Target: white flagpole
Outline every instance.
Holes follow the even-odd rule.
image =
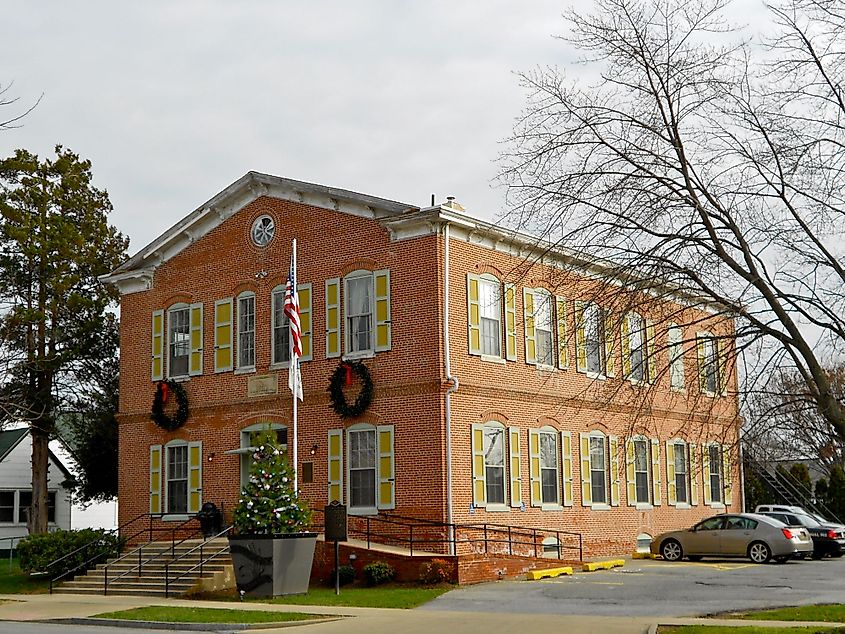
[[[291,354],[291,362],[289,371],[292,373],[293,380],[292,385],[293,417],[293,432],[292,436],[293,448],[292,452],[294,472],[294,490],[298,492],[298,430],[297,426],[298,420],[298,400],[297,396],[299,389],[298,385],[299,377],[298,367],[299,359],[293,354]],[[296,268],[297,264],[297,250],[296,239],[294,238],[292,244],[292,259],[293,281],[297,282]],[[296,293],[297,289],[293,287],[292,292]],[[290,345],[291,353],[293,353],[293,346]]]

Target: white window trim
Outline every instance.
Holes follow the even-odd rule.
[[[484,428],[491,427],[495,427],[502,430],[503,447],[503,488],[504,492],[503,499],[503,503],[492,503],[487,500],[485,510],[491,512],[510,512],[512,507],[509,505],[510,495],[509,460],[509,435],[507,426],[499,421],[494,420],[492,421],[487,421],[483,423]],[[485,487],[487,483],[486,471],[487,464],[485,458]],[[485,491],[485,499],[488,498],[486,489]]]
[[[709,472],[709,476],[712,481],[713,470],[712,466],[713,462],[710,458],[709,453],[711,447],[718,447],[719,451],[719,460],[718,464],[719,474],[719,482],[720,500],[716,501],[712,500],[712,492],[711,481],[709,480],[704,484],[711,490],[711,501],[708,506],[714,509],[722,509],[726,508],[724,502],[725,489],[724,480],[723,465],[724,459],[723,455],[724,449],[722,444],[715,442],[705,444],[705,450],[708,451]]]
[[[604,459],[603,463],[605,502],[594,502],[591,487],[591,497],[592,503],[589,508],[596,510],[611,510],[611,505],[610,501],[611,493],[611,484],[609,480],[610,470],[610,449],[609,436],[600,431],[589,432],[589,438],[600,438],[603,440],[604,452]],[[592,456],[590,456],[590,469],[591,473],[590,484],[592,488],[592,479],[593,463]]]
[[[376,318],[375,309],[375,272],[363,268],[349,273],[343,277],[342,313],[343,353],[342,360],[350,360],[375,357]],[[370,348],[351,352],[350,347],[352,335],[348,320],[348,303],[349,293],[348,286],[350,281],[359,278],[369,277],[371,282],[371,291],[369,301],[370,329]]]
[[[719,368],[718,345],[716,336],[712,333],[708,331],[701,331],[696,334],[696,357],[700,340],[710,341],[714,349],[714,353],[713,362],[716,366],[716,382],[715,391],[711,391],[704,389],[699,390],[701,395],[711,398],[716,398],[718,394],[720,378],[719,375]],[[701,388],[701,372],[705,369],[699,366],[697,377],[699,384],[699,388]],[[700,359],[696,359],[698,360],[700,364]]]
[[[543,371],[552,372],[556,370],[557,340],[556,333],[557,329],[555,309],[555,298],[550,292],[542,288],[538,288],[530,291],[533,296],[534,307],[535,343],[536,368]],[[549,364],[539,362],[539,347],[537,343],[539,339],[537,335],[540,329],[537,326],[537,312],[538,300],[547,302],[549,313],[549,324],[551,363]]]
[[[540,462],[541,508],[542,511],[556,511],[563,510],[562,502],[563,500],[562,467],[562,461],[561,432],[550,426],[543,426],[538,430],[540,434],[539,444],[540,454],[538,458]],[[542,450],[542,434],[551,434],[555,440],[555,452],[557,496],[558,504],[542,502]]]
[[[689,443],[683,439],[679,438],[675,438],[668,441],[674,448],[675,455],[677,455],[678,449],[681,448],[684,457],[685,469],[684,477],[685,484],[686,502],[677,502],[677,485],[675,482],[676,490],[676,499],[675,508],[686,509],[692,508],[690,503],[692,484],[691,480],[690,467]],[[668,500],[668,488],[669,484],[667,475],[667,502]]]
[[[346,498],[348,505],[348,515],[365,516],[378,515],[379,458],[378,443],[379,442],[377,426],[369,423],[358,423],[346,429],[344,434],[346,459],[345,470],[346,484]],[[359,431],[372,431],[375,436],[375,462],[374,469],[375,473],[374,484],[374,499],[375,505],[372,507],[352,507],[351,476],[351,451],[350,434]]]
[[[598,343],[600,372],[595,372],[587,369],[584,374],[589,378],[599,380],[606,380],[607,359],[605,357],[605,341],[604,326],[605,312],[600,305],[592,301],[583,302],[583,311],[585,342],[584,340],[585,352],[585,358],[589,367],[589,357],[587,354],[587,315],[588,310],[593,309],[597,312],[598,334]]]
[[[686,381],[685,356],[683,336],[683,329],[676,322],[671,322],[667,330],[667,339],[669,359],[669,378],[670,390],[679,393],[686,394]],[[672,385],[672,366],[676,361],[680,368],[681,387]],[[678,354],[677,358],[673,360],[673,349],[677,345]],[[677,340],[674,340],[673,332],[677,332]]]
[[[264,430],[277,431],[283,429],[288,429],[286,425],[274,422],[261,422],[242,428],[239,433],[239,448],[223,452],[228,455],[237,455],[241,457],[239,462],[241,491],[249,479],[249,470],[244,469],[244,462],[243,455],[250,453],[254,453],[256,447],[245,444],[251,433]],[[287,451],[287,444],[284,449]]]
[[[282,284],[275,287],[271,290],[271,312],[270,345],[271,349],[270,364],[269,368],[272,370],[281,369],[290,369],[290,361],[275,362],[275,351],[276,353],[275,336],[276,308],[276,295],[281,294],[284,302],[284,296],[286,289],[286,285]]]
[[[187,513],[170,513],[166,510],[169,506],[168,499],[169,467],[168,449],[180,446],[188,447],[188,442],[181,439],[176,439],[162,445],[161,472],[161,494],[162,512],[161,521],[183,521],[191,516]],[[189,487],[190,469],[190,456],[186,454],[186,464],[187,470],[186,485],[186,506],[189,502],[187,496],[190,495]]]
[[[479,325],[480,347],[482,351],[481,358],[484,361],[506,364],[506,360],[505,356],[507,343],[506,339],[505,330],[504,310],[505,299],[503,283],[500,279],[489,273],[484,273],[478,276],[479,286]],[[498,325],[500,355],[492,355],[483,352],[483,329],[482,325],[484,316],[481,313],[481,285],[485,283],[495,285],[499,296],[498,301],[498,313],[497,317]]]
[[[629,357],[627,362],[630,368],[631,373],[627,378],[632,385],[639,386],[649,385],[648,380],[649,371],[648,364],[647,328],[646,319],[641,313],[635,311],[631,311],[624,317],[628,322],[627,326],[628,330],[628,353]],[[632,356],[633,351],[632,342],[633,332],[631,328],[631,321],[629,317],[633,315],[640,319],[641,328],[640,333],[641,338],[642,366],[641,366],[643,378],[639,379],[633,376],[634,366]]]
[[[178,382],[186,381],[190,380],[190,338],[191,312],[189,303],[180,302],[174,304],[167,308],[166,313],[166,347],[163,362],[166,364],[164,374],[165,378],[174,380]],[[188,315],[187,326],[188,324],[188,341],[187,368],[185,374],[171,375],[171,359],[170,355],[171,345],[171,326],[172,312],[186,310]]]
[[[235,374],[239,374],[252,373],[256,371],[257,341],[257,333],[258,329],[257,316],[257,305],[256,296],[253,291],[244,291],[235,298],[235,320],[234,328]],[[253,303],[253,316],[254,320],[253,335],[253,365],[241,365],[241,343],[240,339],[241,331],[241,301],[252,297]]]
[[[639,510],[646,510],[653,509],[653,481],[651,451],[651,440],[643,435],[639,434],[631,437],[631,443],[641,442],[645,444],[646,450],[646,473],[648,496],[648,501],[640,501],[638,498],[634,506]],[[635,492],[637,491],[636,482],[636,447],[635,443],[633,447],[634,473],[634,486]]]

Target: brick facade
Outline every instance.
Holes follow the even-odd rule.
[[[739,408],[729,379],[726,396],[699,397],[695,349],[685,351],[686,393],[671,391],[664,372],[652,386],[638,386],[622,378],[619,358],[616,378],[594,379],[576,370],[576,338],[569,337],[569,369],[541,369],[526,363],[522,287],[545,287],[572,302],[595,291],[587,275],[560,280],[560,267],[554,263],[527,265],[513,248],[503,248],[501,236],[485,242],[487,235],[500,230],[483,225],[467,230],[468,217],[447,206],[421,209],[350,193],[250,173],[186,218],[112,274],[111,280],[121,288],[120,523],[150,511],[150,448],[176,439],[202,443],[201,499],[223,505],[228,516],[239,493],[241,457],[227,452],[240,447],[240,430],[263,421],[290,427],[292,403],[287,386],[287,370],[270,368],[271,290],[286,281],[292,238],[298,239],[298,281],[312,284],[312,360],[301,363],[304,400],[299,407],[299,464],[312,462],[313,480],[299,485],[316,509],[326,504],[329,478],[328,433],[360,423],[393,426],[395,507],[389,513],[443,522],[448,518],[446,412],[447,381],[444,352],[445,225],[454,227],[449,242],[449,362],[460,384],[451,398],[452,518],[457,524],[485,523],[582,532],[586,556],[631,552],[640,533],[652,534],[688,525],[717,511],[703,503],[704,477],[698,471],[699,504],[683,508],[668,504],[665,440],[677,437],[697,445],[718,440],[726,449],[735,445]],[[361,418],[344,421],[331,409],[326,386],[340,359],[327,357],[326,281],[359,270],[390,270],[391,347],[364,359],[376,387],[373,403]],[[203,304],[202,374],[183,381],[190,402],[190,417],[183,427],[168,433],[149,420],[155,384],[151,377],[151,315],[176,303]],[[601,510],[582,505],[579,434],[592,430],[619,437],[622,455],[625,438],[636,432],[659,441],[662,505],[627,505],[625,455],[619,457],[620,504]],[[520,494],[526,504],[493,511],[473,503],[472,425],[495,420],[519,432]],[[494,362],[469,353],[467,275],[490,273],[516,287],[516,360]],[[529,430],[543,426],[572,434],[572,505],[545,511],[530,504]],[[255,293],[255,371],[214,371],[215,302],[245,292]],[[660,334],[665,306],[671,305],[674,320],[694,329],[728,334],[730,326],[700,309],[651,302],[650,314]],[[255,247],[250,238],[251,224],[262,214],[272,217],[276,235],[267,247]],[[276,377],[278,394],[249,397],[248,382],[258,376]],[[740,507],[738,460],[732,458],[733,510]],[[656,366],[668,365],[667,351],[657,346]],[[344,439],[344,471],[350,454]],[[348,473],[344,475],[345,502],[348,497]],[[648,408],[637,406],[646,392]]]

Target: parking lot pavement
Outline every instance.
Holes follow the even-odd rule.
[[[698,616],[742,610],[816,603],[837,603],[845,601],[845,558],[816,561],[794,561],[784,564],[754,565],[745,560],[707,560],[695,563],[686,561],[674,563],[659,561],[626,560],[626,566],[608,571],[577,573],[573,576],[537,581],[503,581],[463,587],[445,594],[419,609],[426,610],[454,610],[478,612],[501,612],[591,615],[596,616]]]

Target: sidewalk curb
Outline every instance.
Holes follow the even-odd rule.
[[[336,616],[332,615],[325,618],[275,622],[243,624],[239,623],[195,623],[147,621],[124,619],[112,619],[81,617],[62,618],[42,620],[38,622],[52,624],[119,627],[139,629],[173,630],[190,631],[236,632],[290,627],[328,622],[350,618],[349,616]]]

